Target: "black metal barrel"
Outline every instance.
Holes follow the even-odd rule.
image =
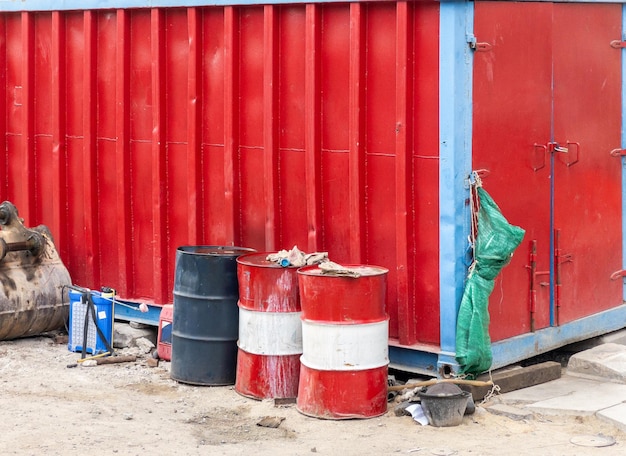
[[[239,297],[236,257],[255,251],[247,248],[223,246],[182,246],[177,249],[175,270],[171,354],[171,378],[179,382],[200,385],[229,385],[235,383],[236,371],[238,330],[239,319],[237,302]]]

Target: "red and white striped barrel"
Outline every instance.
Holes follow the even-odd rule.
[[[298,270],[300,296],[302,311],[302,341],[303,347],[297,403],[297,409],[305,415],[330,419],[366,418],[383,415],[387,410],[388,350],[388,317],[385,310],[386,282],[388,270],[377,266],[357,265],[348,267],[361,275],[355,278],[345,276],[324,274],[318,266],[308,266]]]
[[[271,398],[295,398],[297,395],[302,347],[301,313],[298,286],[297,267],[283,267],[266,259],[268,253],[255,253],[238,257],[239,305],[239,338],[235,390],[245,396],[258,399]]]

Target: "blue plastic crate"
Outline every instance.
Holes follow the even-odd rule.
[[[70,305],[70,310],[68,336],[68,349],[73,352],[83,352],[85,320],[85,316],[88,309],[88,304],[84,293],[71,289],[69,290]],[[111,347],[113,343],[114,299],[107,297],[102,297],[102,293],[95,291],[87,290],[93,300],[96,315],[97,325],[108,342]],[[85,347],[85,352],[94,355],[108,351],[106,344],[99,335],[91,315],[89,313],[87,325],[87,337]]]

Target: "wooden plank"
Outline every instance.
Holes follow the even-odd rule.
[[[505,393],[525,388],[555,380],[561,377],[562,367],[560,363],[552,361],[545,362],[525,367],[514,368],[492,372],[491,375],[487,374],[480,375],[476,380],[483,381],[492,380],[494,384],[498,386],[500,393]],[[472,393],[474,400],[482,400],[490,391],[492,387],[471,387],[467,390]]]

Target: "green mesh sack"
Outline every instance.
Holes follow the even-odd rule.
[[[494,286],[494,279],[509,262],[515,249],[519,246],[525,233],[522,228],[509,224],[494,201],[484,189],[479,186],[476,190],[480,202],[477,217],[477,233],[475,241],[473,266],[467,280],[457,319],[456,342],[456,359],[460,367],[460,374],[473,377],[488,370],[492,364],[491,342],[489,334],[489,323],[488,300]]]

